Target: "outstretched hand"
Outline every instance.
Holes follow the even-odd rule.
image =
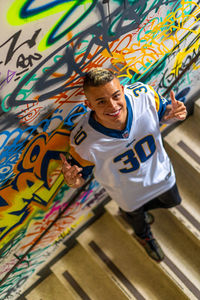
[[[62,161],[62,172],[64,176],[65,182],[66,180],[67,185],[72,186],[79,184],[81,180],[82,174],[80,173],[78,173],[82,171],[82,168],[80,168],[76,165],[71,166],[67,161],[65,156],[61,153],[60,152],[60,157]]]
[[[164,115],[163,120],[166,121],[171,119],[180,120],[184,120],[186,118],[187,114],[186,105],[185,107],[184,103],[175,99],[175,95],[173,91],[170,91],[171,104],[167,105],[166,112]]]

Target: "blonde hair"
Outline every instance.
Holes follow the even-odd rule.
[[[112,70],[111,72],[111,70],[98,67],[92,69],[87,73],[86,74],[84,78],[83,86],[84,92],[88,87],[92,86],[94,87],[103,85],[113,80],[116,76]]]

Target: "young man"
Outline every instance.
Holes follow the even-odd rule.
[[[147,211],[156,208],[167,208],[175,206],[181,202],[175,181],[175,176],[173,168],[163,146],[159,126],[159,122],[168,122],[168,120],[184,120],[186,116],[186,109],[184,104],[176,100],[173,92],[170,93],[171,99],[171,104],[154,91],[152,87],[139,82],[125,87],[121,86],[117,77],[108,69],[96,68],[88,72],[85,77],[83,86],[86,97],[86,105],[91,109],[78,123],[71,133],[71,148],[70,152],[72,159],[70,164],[61,153],[63,164],[62,169],[66,183],[71,187],[76,188],[82,186],[89,174],[94,173],[96,179],[119,205],[121,213],[130,223],[134,229],[136,238],[144,247],[149,255],[157,261],[161,261],[164,257],[162,250],[151,233],[150,226],[152,216]]]

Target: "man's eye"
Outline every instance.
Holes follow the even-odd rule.
[[[98,100],[98,105],[102,105],[106,102],[104,100],[100,100],[99,102]]]
[[[116,94],[114,97],[114,99],[119,99],[120,98],[120,94]]]

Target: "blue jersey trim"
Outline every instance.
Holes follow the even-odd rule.
[[[160,122],[166,110],[166,107],[169,103],[170,105],[169,101],[164,98],[157,92],[157,93],[159,97],[160,106],[159,107],[159,111],[157,112],[158,114],[159,120]]]
[[[91,111],[88,122],[91,127],[97,131],[103,134],[111,137],[125,139],[123,138],[128,138],[129,132],[130,134],[131,127],[133,120],[133,114],[129,98],[125,95],[126,102],[127,106],[127,111],[128,115],[127,118],[127,122],[126,126],[123,131],[114,129],[107,128],[102,125],[95,120],[92,115],[93,115],[93,112]]]

